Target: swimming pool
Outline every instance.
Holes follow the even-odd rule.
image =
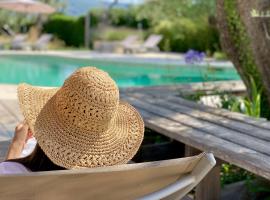
[[[58,86],[62,85],[65,78],[73,72],[76,68],[86,66],[95,66],[109,73],[117,83],[119,87],[140,86],[169,85],[184,83],[208,81],[229,80],[240,80],[239,76],[233,67],[215,67],[199,66],[183,64],[175,65],[176,64],[144,63],[135,63],[120,61],[112,61],[97,59],[81,59],[42,55],[0,55],[0,83],[6,83],[17,84],[23,82],[35,85],[50,86]]]

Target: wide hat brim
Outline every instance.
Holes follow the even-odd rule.
[[[120,101],[117,111],[108,129],[101,134],[95,133],[90,133],[89,131],[73,127],[69,124],[63,123],[55,111],[56,107],[55,99],[59,88],[48,89],[44,88],[36,87],[26,84],[20,84],[18,87],[18,97],[21,110],[36,138],[38,143],[44,152],[54,163],[67,169],[87,167],[109,166],[111,165],[127,163],[136,153],[140,146],[143,139],[144,127],[143,121],[139,113],[132,106],[125,102]]]

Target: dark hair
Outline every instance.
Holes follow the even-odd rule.
[[[29,155],[27,157],[14,159],[6,160],[10,162],[15,162],[19,163],[23,165],[27,168],[33,172],[43,171],[62,170],[67,169],[53,163],[46,155],[38,144],[37,144],[33,152]]]

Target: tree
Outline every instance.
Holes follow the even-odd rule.
[[[251,11],[255,9],[261,12],[267,12],[270,7],[270,1],[266,0],[217,0],[217,22],[220,35],[221,44],[224,50],[235,66],[247,88],[249,96],[251,93],[251,77],[255,81],[258,88],[262,90],[262,115],[265,117],[270,118],[270,53],[270,41],[268,35],[270,25],[269,18],[259,17],[255,18],[251,16]]]
[[[24,13],[20,13],[18,12],[1,9],[0,16],[0,26],[7,24],[16,32],[21,30],[19,29],[22,27],[26,27],[26,25],[32,24],[40,20],[42,15]],[[56,8],[57,11],[62,11],[65,9],[66,5],[66,0],[60,0],[62,1],[56,0],[38,0],[44,3],[48,4],[55,8]]]
[[[167,1],[161,0],[146,0],[145,3],[138,7],[138,17],[139,19],[143,19],[145,18],[150,19],[153,25],[157,24],[162,20],[176,21],[182,18],[188,18],[194,20],[203,20],[204,18],[208,18],[208,16],[214,15],[215,9],[215,0],[179,0],[171,0]]]

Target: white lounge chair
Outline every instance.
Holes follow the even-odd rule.
[[[136,35],[130,35],[121,41],[102,41],[94,42],[94,49],[95,51],[104,52],[110,52],[108,53],[117,52],[119,48],[120,49],[124,51],[126,47],[136,44],[138,41],[138,36]]]
[[[0,200],[27,199],[37,199],[41,200],[54,199],[60,200],[87,199],[107,199],[105,200],[116,199],[120,200],[127,199],[154,200],[161,199],[180,199],[183,197],[202,180],[215,164],[215,159],[211,153],[203,153],[197,156],[161,161],[151,162],[147,163],[129,164],[115,166],[87,169],[54,171],[46,172],[38,172],[26,174],[14,175],[0,175]]]
[[[152,34],[154,35],[150,35],[143,44],[139,45],[129,45],[125,47],[125,51],[123,52],[128,52],[132,53],[143,52],[152,51],[156,52],[160,50],[158,46],[157,46],[162,39],[164,37],[160,35],[156,35]]]
[[[26,41],[27,37],[27,35],[21,34],[17,34],[19,35],[15,35],[10,44],[10,48],[15,50],[28,49],[29,49],[29,45]]]
[[[33,45],[33,49],[36,50],[46,50],[48,46],[48,44],[51,40],[53,37],[53,35],[51,34],[42,34],[39,38]]]
[[[128,47],[128,46],[136,44],[138,41],[138,36],[136,35],[131,35],[127,36],[124,40],[120,42],[120,45],[124,48]]]
[[[10,25],[4,24],[1,28],[1,32],[6,35],[9,36],[14,37],[15,35],[14,31],[8,26]]]

